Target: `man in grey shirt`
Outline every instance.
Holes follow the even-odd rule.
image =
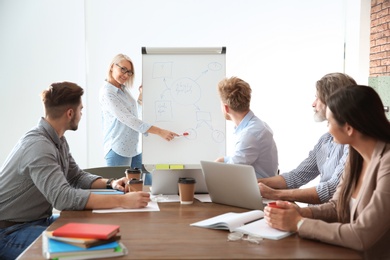
[[[0,169],[0,259],[14,259],[38,237],[56,218],[52,215],[53,207],[60,210],[72,210],[97,209],[118,207],[129,208],[139,208],[147,206],[150,200],[149,193],[143,192],[133,192],[122,195],[98,195],[82,189],[92,189],[113,188],[123,191],[127,179],[123,178],[118,180],[108,179],[82,171],[76,163],[70,153],[68,144],[64,135],[67,130],[77,130],[81,117],[83,89],[74,83],[64,82],[52,84],[49,89],[42,92],[42,98],[45,109],[45,117],[40,119],[38,126],[26,133],[18,142]]]
[[[333,138],[329,133],[325,133],[319,140],[312,151],[310,151],[309,156],[295,169],[289,172],[276,176],[268,178],[258,179],[260,191],[264,198],[276,200],[286,200],[314,204],[320,204],[328,201],[333,195],[339,182],[340,177],[344,170],[344,166],[348,157],[349,146],[334,143]],[[314,116],[315,121],[320,122],[325,121],[326,99],[336,90],[344,86],[356,85],[355,80],[346,74],[340,73],[329,73],[316,82],[316,98],[312,105],[315,113]],[[320,175],[320,181],[315,187],[303,188],[299,188],[314,179]]]

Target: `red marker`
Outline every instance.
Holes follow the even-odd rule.
[[[281,208],[276,205],[276,202],[269,202],[268,205],[269,207],[274,208]]]
[[[190,134],[188,132],[184,132],[184,133],[178,136],[175,137],[189,136],[188,135]]]

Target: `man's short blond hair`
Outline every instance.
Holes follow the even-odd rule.
[[[218,87],[219,94],[221,99],[223,103],[229,106],[233,110],[237,112],[245,112],[250,109],[251,93],[252,91],[249,84],[243,80],[237,77],[232,77],[230,78],[226,78],[219,82]]]

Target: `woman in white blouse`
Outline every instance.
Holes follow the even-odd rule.
[[[140,94],[137,101],[129,90],[133,87],[134,77],[134,67],[133,63],[129,57],[123,54],[119,54],[114,57],[109,66],[107,78],[104,86],[100,89],[99,98],[102,113],[104,140],[104,153],[107,166],[121,166],[128,165],[134,168],[142,169],[142,158],[141,149],[139,143],[139,133],[146,134],[156,134],[167,141],[171,141],[177,134],[168,130],[162,129],[142,121],[140,118],[140,111],[142,103],[142,87],[140,87]]]

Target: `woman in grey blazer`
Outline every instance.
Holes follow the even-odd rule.
[[[357,250],[362,253],[363,259],[390,259],[390,223],[389,219],[390,211],[390,124],[384,113],[383,105],[379,96],[370,86],[355,86],[338,89],[327,101],[327,116],[329,131],[334,138],[335,143],[350,144],[349,158],[342,178],[335,194],[329,202],[315,207],[300,208],[293,203],[282,201],[277,201],[278,208],[265,207],[264,211],[266,220],[270,226],[282,230],[298,232],[300,237],[319,240],[328,243],[342,246]]]

